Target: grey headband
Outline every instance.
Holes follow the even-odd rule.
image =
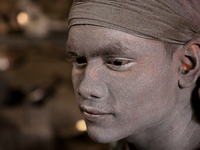
[[[189,41],[195,39],[200,39],[200,0],[75,0],[71,8],[69,19],[69,30],[72,26],[79,25],[91,25],[109,28],[142,37],[144,37],[177,44],[184,44]]]

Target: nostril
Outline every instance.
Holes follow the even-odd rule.
[[[88,99],[94,98],[95,99],[99,99],[101,97],[94,95],[90,95],[90,94],[86,96],[87,95],[80,94],[82,93],[78,91],[77,94],[80,96],[82,96]]]
[[[93,95],[90,96],[93,98],[99,99],[98,98],[100,97]]]

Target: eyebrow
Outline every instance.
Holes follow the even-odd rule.
[[[93,57],[94,57],[102,55],[121,55],[125,54],[126,55],[130,55],[130,52],[129,54],[125,52],[128,52],[132,49],[122,46],[123,45],[119,42],[112,42],[106,45],[101,46],[96,48],[95,49],[92,54],[89,55]],[[69,54],[72,53],[70,54],[75,54],[80,55],[75,47],[69,43],[67,43],[66,46],[66,50]]]

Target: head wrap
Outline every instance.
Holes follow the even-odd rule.
[[[183,44],[191,40],[196,39],[200,39],[200,0],[74,0],[69,16],[69,30],[72,26],[79,25],[91,25],[109,28],[142,37],[144,37],[177,44]]]

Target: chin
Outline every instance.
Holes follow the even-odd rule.
[[[88,132],[89,137],[94,141],[100,143],[105,144],[114,142],[115,140],[110,139],[112,138],[104,137],[106,136],[101,134],[97,133],[99,134],[93,134],[95,133]]]
[[[121,139],[122,139],[121,136],[115,134],[118,132],[111,131],[108,129],[98,129],[98,127],[88,127],[88,128],[87,132],[90,138],[95,141],[99,143],[103,143],[104,144],[108,143],[112,143]]]

